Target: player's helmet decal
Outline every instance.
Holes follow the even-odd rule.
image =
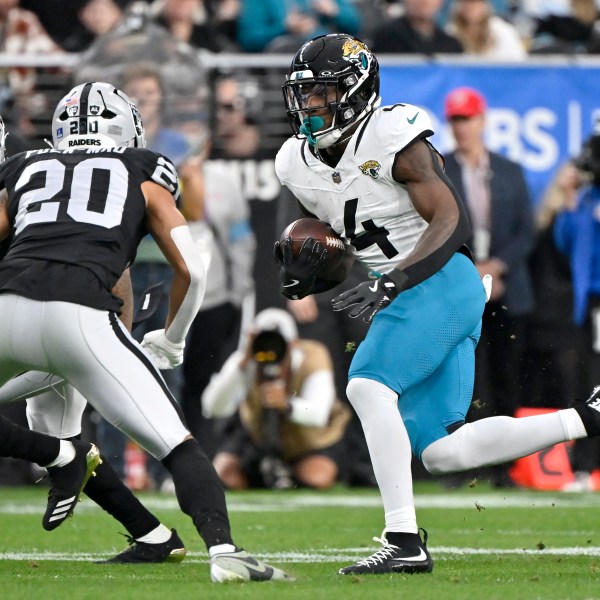
[[[295,55],[283,89],[288,119],[296,137],[306,137],[309,143],[317,148],[325,148],[339,142],[345,131],[368,115],[379,103],[379,68],[376,58],[362,41],[347,34],[329,34],[314,38],[303,45]]]
[[[345,59],[356,64],[363,71],[368,70],[372,56],[365,44],[356,39],[349,39],[344,44],[342,48],[342,54]]]
[[[141,117],[136,107],[127,95],[110,84],[101,82],[90,82],[75,86],[58,104],[53,115],[52,126],[53,146],[60,150],[79,147],[145,147],[144,129]]]

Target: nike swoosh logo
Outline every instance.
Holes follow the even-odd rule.
[[[408,123],[412,125],[415,121],[420,111],[419,111],[411,118],[407,118]]]
[[[273,568],[268,565],[259,563],[257,560],[252,557],[238,559],[245,564],[250,576],[250,579],[254,581],[267,581],[272,579],[274,573]]]
[[[296,286],[299,282],[300,281],[296,279],[292,279],[290,283],[282,285],[282,287],[286,288],[288,287],[292,287]]]
[[[267,572],[267,565],[261,564],[254,558],[249,557],[247,558],[240,558],[239,560],[245,563],[248,568],[252,571],[256,573],[263,573]]]
[[[375,281],[372,287],[370,285],[369,287],[370,291],[375,292],[377,291],[378,283],[380,282],[376,281]]]
[[[424,548],[419,548],[419,554],[415,556],[405,557],[398,558],[393,560],[396,561],[400,562],[409,561],[418,562],[427,560],[427,556],[423,549]]]

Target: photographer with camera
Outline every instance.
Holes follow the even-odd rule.
[[[583,394],[593,381],[592,389],[597,383],[597,377],[600,370],[600,117],[595,123],[592,133],[585,142],[579,155],[561,168],[555,182],[556,190],[562,198],[563,209],[556,215],[553,228],[554,241],[558,250],[569,259],[573,292],[573,318],[581,333],[578,346],[578,366],[577,379],[581,385],[579,393]],[[590,473],[600,467],[600,441],[596,438],[576,440],[572,458],[572,465],[576,475],[576,481],[568,486],[565,491],[591,491],[595,488]]]
[[[351,417],[349,409],[336,397],[332,361],[327,349],[317,341],[299,339],[294,319],[285,310],[270,308],[262,311],[255,317],[246,346],[230,356],[219,373],[215,374],[202,397],[203,412],[206,417],[227,417],[223,439],[214,459],[214,465],[225,486],[231,489],[245,489],[251,487],[265,487],[273,489],[284,489],[299,485],[317,489],[328,489],[338,480],[344,455],[343,441],[347,425]]]

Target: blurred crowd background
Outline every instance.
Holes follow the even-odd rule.
[[[293,334],[281,319],[272,321],[270,329],[284,328],[285,345],[298,349],[302,340],[317,341],[319,346],[303,346],[308,371],[317,371],[314,353],[333,377],[333,398],[314,398],[330,410],[308,426],[337,424],[327,455],[338,467],[326,477],[299,475],[301,460],[322,447],[287,454],[294,469],[235,479],[220,471],[228,487],[309,485],[320,489],[340,480],[352,486],[375,484],[359,424],[349,411],[345,393],[346,371],[354,349],[364,336],[366,325],[330,312],[328,294],[288,303],[280,294],[272,247],[287,224],[301,215],[275,176],[274,157],[289,132],[280,88],[292,56],[304,41],[325,32],[347,32],[364,40],[381,61],[383,103],[405,102],[429,108],[440,131],[433,140],[448,157],[447,173],[466,201],[475,226],[473,243],[480,271],[495,274],[495,292],[485,314],[471,419],[496,414],[514,414],[521,408],[556,409],[588,394],[597,380],[600,351],[600,215],[596,158],[600,161],[600,52],[600,0],[0,0],[0,112],[8,128],[7,153],[46,147],[54,105],[73,85],[90,80],[106,80],[123,89],[137,103],[145,124],[148,147],[169,156],[178,168],[182,183],[182,209],[197,239],[213,246],[213,256],[206,299],[188,338],[184,365],[164,375],[181,404],[189,426],[211,457],[236,454],[226,442],[237,439],[236,453],[243,459],[244,412],[224,415],[213,409],[213,396],[203,408],[202,398],[213,376],[222,374],[234,353],[251,363],[257,315],[266,309],[284,310],[294,323]],[[133,488],[171,490],[164,471],[87,409],[86,432],[119,467],[122,476]],[[600,447],[591,439],[570,447],[570,476],[562,482],[568,492],[600,489]],[[151,238],[143,242],[131,275],[138,294],[150,284],[169,281],[170,270]],[[559,102],[556,114],[538,108],[529,121],[497,106],[499,95]],[[28,465],[9,459],[0,461],[0,485],[30,484],[36,477]],[[509,466],[446,479],[448,486],[462,485],[475,475],[499,486],[516,485]],[[557,117],[570,125],[555,144],[542,144]],[[23,402],[0,407],[2,414],[24,423]],[[350,287],[366,275],[357,267],[343,286]],[[162,309],[147,329],[160,328],[165,321]],[[520,140],[518,150],[506,140]],[[416,476],[426,476],[415,463]]]

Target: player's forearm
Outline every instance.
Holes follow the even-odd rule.
[[[468,239],[470,234],[470,226],[468,218],[461,201],[456,197],[454,203],[444,205],[437,214],[435,214],[410,254],[398,264],[392,272],[387,274],[394,280],[400,291],[412,288],[439,271]]]

